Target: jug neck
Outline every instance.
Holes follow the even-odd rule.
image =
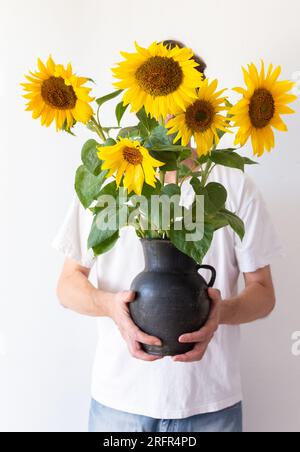
[[[177,249],[170,240],[151,240],[143,239],[142,242],[145,260],[145,271],[170,272],[188,273],[190,272],[197,271],[197,263],[191,258]]]

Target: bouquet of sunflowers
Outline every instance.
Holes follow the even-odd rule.
[[[192,50],[181,46],[154,42],[148,49],[135,44],[135,53],[121,53],[123,60],[113,70],[115,91],[100,98],[91,97],[91,89],[85,85],[93,80],[75,75],[71,65],[57,65],[50,56],[46,64],[38,59],[38,70],[26,76],[28,82],[23,84],[28,102],[27,110],[32,111],[33,119],[41,118],[41,124],[49,127],[54,121],[58,130],[73,134],[74,127],[78,122],[86,125],[93,137],[84,144],[82,151],[82,164],[77,170],[75,184],[76,191],[84,208],[90,209],[94,217],[88,245],[96,255],[103,254],[112,248],[118,240],[120,229],[125,226],[134,226],[140,238],[169,240],[181,251],[201,263],[209,248],[216,230],[230,225],[242,240],[245,231],[243,221],[226,208],[227,193],[225,188],[217,182],[208,182],[212,170],[217,164],[244,171],[245,165],[256,164],[252,160],[241,155],[240,150],[251,140],[254,154],[259,156],[275,147],[273,128],[285,132],[287,128],[280,115],[294,113],[288,105],[297,99],[291,92],[295,84],[290,81],[279,81],[281,70],[270,65],[267,69],[262,61],[260,71],[253,63],[243,70],[246,87],[234,89],[242,97],[235,106],[230,103],[224,89],[218,90],[218,80],[208,80],[200,70]],[[174,204],[168,222],[164,220],[160,209],[152,216],[144,203],[155,196],[171,199]],[[194,202],[181,217],[177,215],[183,181],[189,179],[196,195]],[[103,104],[122,96],[115,109],[116,123],[109,127],[101,122],[101,108]],[[201,221],[202,235],[193,240],[186,240],[186,235],[191,229],[184,218],[188,217],[190,222],[199,226],[196,214],[200,196],[203,201]],[[220,148],[220,142],[225,133],[235,133],[235,148],[225,149]],[[128,109],[136,118],[136,125],[129,127],[120,126]],[[165,180],[166,172],[176,172],[175,182],[169,185]],[[102,201],[108,197],[114,200],[113,206]]]

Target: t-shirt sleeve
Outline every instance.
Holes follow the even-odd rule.
[[[84,210],[77,197],[75,196],[64,221],[52,244],[53,248],[62,253],[67,258],[74,260],[84,267],[88,268],[92,268],[95,262],[95,257],[93,251],[88,249],[88,238],[93,219],[92,213],[88,210]]]
[[[235,248],[236,256],[240,271],[244,273],[252,272],[270,265],[275,258],[283,255],[283,250],[278,236],[273,224],[266,205],[261,194],[250,178],[246,176],[244,189],[241,199],[240,207],[237,213],[244,222],[246,232],[242,242],[236,235],[236,243]]]

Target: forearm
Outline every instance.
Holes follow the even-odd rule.
[[[221,324],[236,325],[249,323],[268,316],[274,308],[275,304],[275,296],[273,290],[265,287],[259,283],[254,282],[248,285],[243,292],[242,292],[236,297],[228,300],[224,300],[221,304]]]
[[[109,316],[110,312],[109,306],[110,304],[112,294],[96,289],[88,279],[88,275],[78,270],[62,277],[59,282],[57,292],[57,294],[61,304],[66,308],[76,312],[80,314],[94,317]]]

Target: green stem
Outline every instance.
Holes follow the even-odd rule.
[[[215,164],[213,164],[209,171],[207,177],[207,181],[208,179],[211,174],[213,170],[217,165]]]
[[[207,183],[207,181],[211,172],[211,168],[213,164],[213,162],[212,161],[208,161],[202,174],[201,179],[201,183],[203,187],[205,187]]]
[[[92,116],[91,120],[93,123],[95,127],[95,130],[100,138],[101,138],[101,140],[105,142],[106,140],[106,138],[103,130],[99,122],[93,117]]]
[[[162,187],[163,187],[165,183],[165,179],[166,173],[165,171],[160,170],[159,175],[159,179],[161,183]]]

